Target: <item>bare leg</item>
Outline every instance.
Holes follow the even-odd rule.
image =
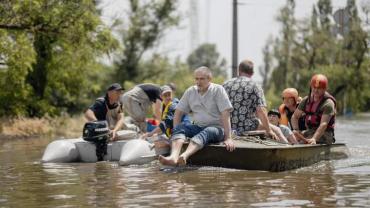
[[[187,164],[186,163],[187,159],[196,152],[201,149],[201,146],[191,141],[189,144],[189,145],[186,150],[186,151],[181,154],[178,160],[178,165],[182,166]]]
[[[179,157],[182,146],[184,142],[184,139],[177,139],[172,141],[171,149],[171,153],[170,156],[166,157],[164,157],[160,155],[159,158],[160,163],[164,165],[176,166],[178,162]]]

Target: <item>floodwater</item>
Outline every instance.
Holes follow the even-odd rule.
[[[370,207],[370,115],[364,115],[354,118],[338,118],[336,134],[337,141],[347,143],[351,156],[347,159],[320,162],[312,166],[290,171],[276,173],[272,172],[239,170],[207,167],[176,169],[170,170],[161,168],[157,161],[146,165],[123,167],[114,162],[59,164],[43,164],[39,162],[46,146],[52,139],[0,140],[0,207],[208,207],[358,207]]]

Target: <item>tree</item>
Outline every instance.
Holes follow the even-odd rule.
[[[17,76],[18,89],[11,89],[17,92],[4,93],[0,94],[2,100],[0,103],[1,109],[11,108],[9,113],[17,115],[22,114],[33,116],[41,116],[47,113],[53,115],[58,114],[62,110],[72,111],[81,108],[89,93],[91,82],[97,80],[89,80],[89,76],[101,70],[102,66],[98,63],[97,58],[115,48],[117,41],[112,37],[108,28],[101,22],[96,1],[80,0],[69,1],[51,0],[17,1],[4,0],[0,2],[0,30],[1,48],[12,46],[9,50],[0,50],[0,56],[5,61],[6,69],[1,72],[4,76],[1,80],[0,84],[2,91],[12,84],[13,77]],[[22,103],[19,109],[12,108]],[[27,51],[20,51],[21,47]]]
[[[309,90],[309,81],[313,74],[318,73],[325,74],[329,80],[329,92],[335,96],[338,102],[338,112],[344,112],[348,109],[354,112],[368,109],[370,101],[370,94],[369,85],[370,81],[369,70],[369,65],[370,61],[368,48],[369,34],[363,29],[354,0],[348,0],[345,12],[349,15],[347,29],[340,36],[334,33],[334,26],[331,22],[332,16],[332,8],[330,0],[319,0],[317,4],[313,6],[311,17],[309,21],[301,21],[297,24],[293,21],[294,17],[290,11],[293,7],[291,1],[288,0],[286,6],[282,8],[278,21],[282,22],[283,30],[283,36],[273,43],[275,50],[271,60],[266,61],[265,65],[269,63],[278,63],[273,68],[272,73],[268,87],[267,94],[273,102],[278,101],[276,97],[286,86],[297,88],[301,95],[307,95]]]
[[[282,26],[282,37],[276,39],[276,43],[274,49],[274,55],[277,61],[277,65],[273,72],[274,79],[272,81],[275,86],[279,88],[277,90],[286,88],[291,82],[288,77],[295,77],[296,73],[292,66],[292,52],[296,35],[296,28],[295,30],[296,21],[294,15],[295,4],[294,0],[287,0],[286,5],[281,9],[278,17],[277,18],[278,22],[280,22]]]
[[[270,46],[272,45],[272,37],[269,37],[269,38],[262,51],[263,55],[263,59],[264,63],[263,67],[261,67],[259,68],[259,72],[263,79],[262,84],[263,89],[266,90],[268,87],[269,79],[271,74],[272,68],[272,57],[271,50]]]
[[[176,12],[177,5],[177,1],[173,0],[157,0],[149,1],[129,0],[130,10],[128,14],[128,22],[122,32],[122,40],[124,48],[122,54],[115,62],[116,70],[115,77],[116,81],[123,82],[130,80],[137,80],[139,73],[139,65],[144,53],[155,46],[155,45],[160,39],[165,31],[166,30],[171,27],[177,25],[179,18]]]
[[[216,46],[217,45],[213,44],[206,43],[201,45],[190,54],[187,59],[187,63],[192,71],[193,70],[194,70],[201,66],[206,66],[210,68],[211,69],[214,76],[226,76],[227,74],[227,63],[225,58],[222,58],[217,50]]]

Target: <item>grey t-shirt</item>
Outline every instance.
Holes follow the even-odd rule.
[[[293,134],[293,133],[289,127],[285,125],[279,125],[279,127],[281,130],[284,136],[287,138],[291,135]]]
[[[221,112],[227,110],[231,111],[233,107],[232,106],[228,98],[228,96],[225,90],[222,86],[217,84],[211,83],[207,91],[202,96],[198,91],[197,86],[193,86],[187,89],[181,99],[179,103],[175,108],[186,113],[193,112],[192,118],[195,124],[201,126],[217,126],[222,127],[221,118]]]

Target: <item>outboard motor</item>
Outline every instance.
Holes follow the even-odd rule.
[[[83,139],[86,141],[92,142],[95,144],[96,148],[96,154],[98,161],[102,161],[104,157],[107,153],[107,145],[109,138],[109,132],[108,123],[105,121],[92,121],[94,122],[89,122],[85,123],[83,130]]]

